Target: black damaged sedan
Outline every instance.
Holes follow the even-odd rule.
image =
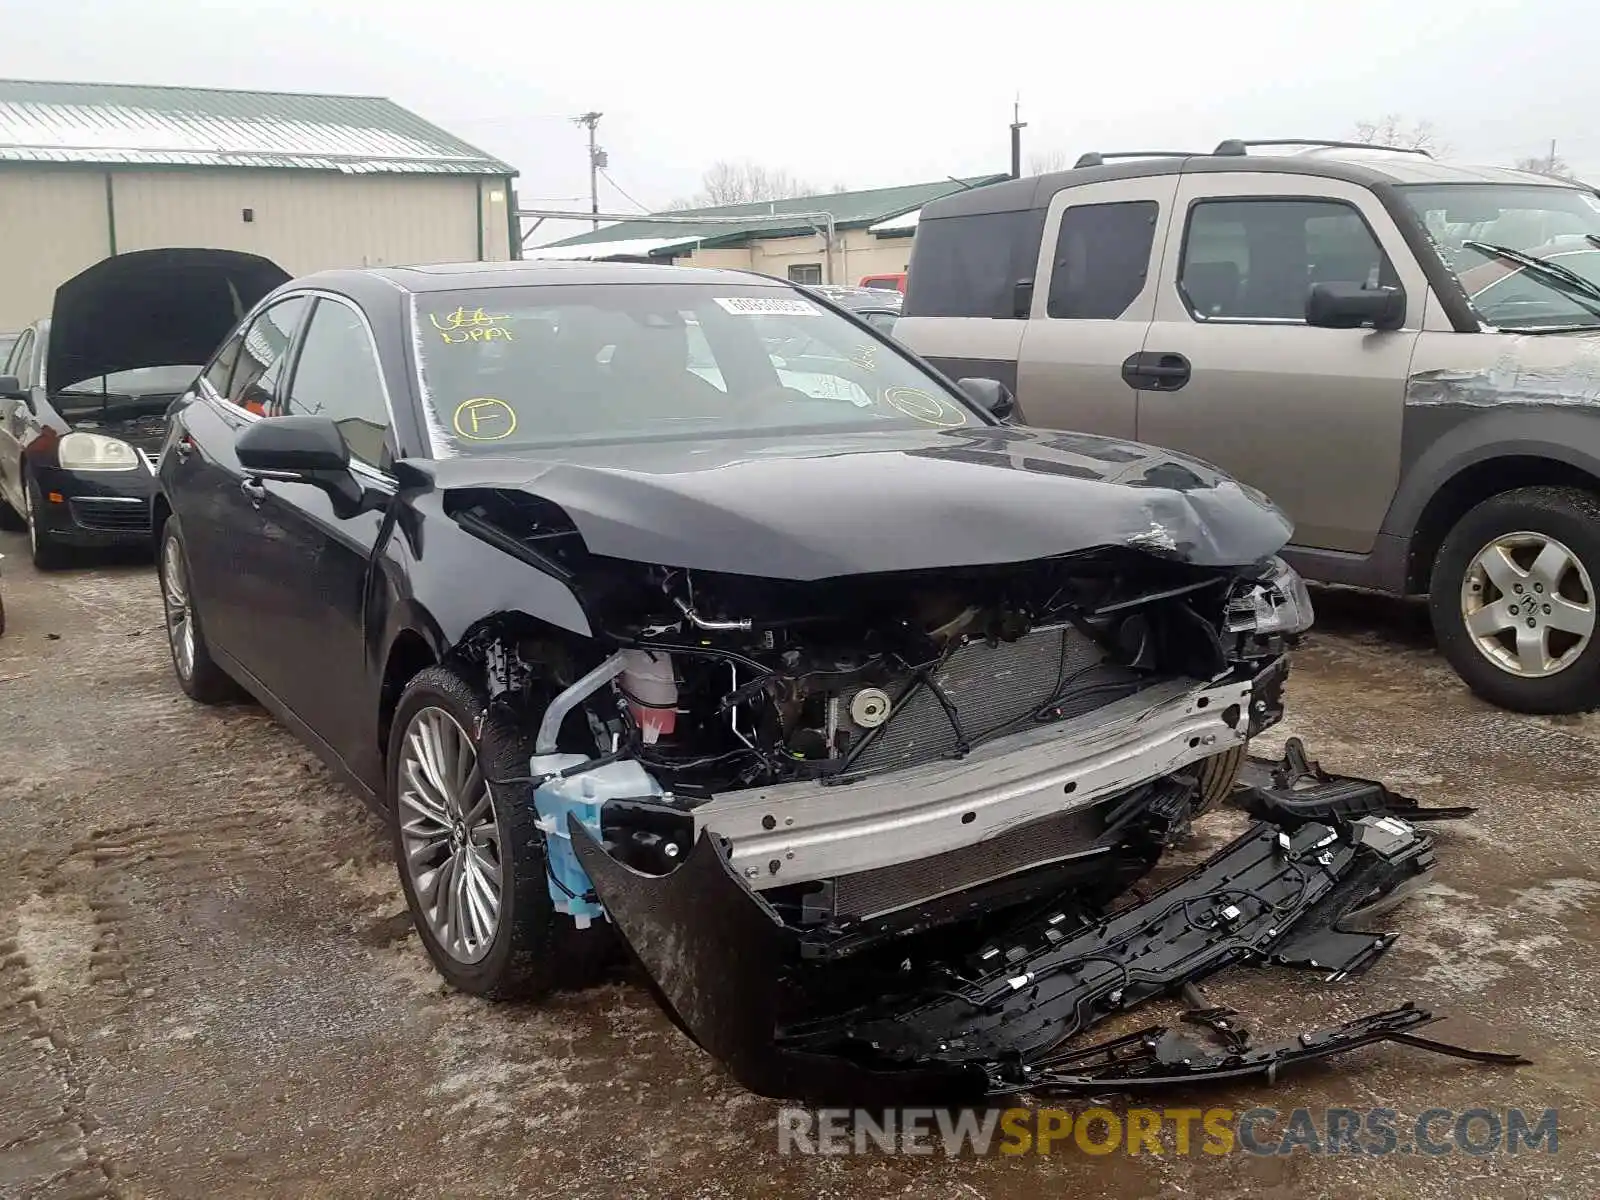
[[[57,567],[71,549],[150,545],[156,461],[170,403],[189,388],[202,364],[252,303],[289,278],[278,266],[256,256],[224,250],[177,248],[134,252],[105,259],[58,287],[50,317],[27,327],[10,347],[0,371],[0,522],[28,529],[32,559],[39,568]]]
[[[337,271],[295,280],[263,299],[174,406],[162,450],[155,508],[161,585],[178,683],[202,703],[252,692],[388,819],[401,882],[424,948],[451,984],[486,997],[533,996],[584,978],[621,941],[644,966],[677,1023],[756,1090],[809,1096],[886,1077],[930,1099],[984,1092],[1088,1023],[1211,969],[1287,949],[1302,916],[1321,930],[1428,866],[1427,839],[1402,823],[1313,825],[1322,783],[1296,795],[1294,824],[1256,828],[1177,899],[1122,913],[1120,935],[1098,915],[1234,786],[1250,738],[1279,719],[1287,648],[1312,620],[1304,586],[1277,556],[1290,525],[1264,497],[1201,463],[1129,442],[1007,425],[1010,394],[991,380],[949,381],[859,319],[786,283],[742,273],[640,265],[514,263]],[[1352,936],[1350,970],[1388,943]],[[1348,1043],[1331,1038],[1284,1054],[1326,1054]]]

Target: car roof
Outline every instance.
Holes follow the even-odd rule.
[[[1438,161],[1424,154],[1375,147],[1365,148],[1310,148],[1287,154],[1210,154],[1170,155],[1123,159],[992,184],[943,197],[923,207],[923,220],[962,215],[1046,208],[1055,192],[1088,183],[1184,173],[1278,173],[1337,179],[1365,186],[1431,184],[1513,184],[1589,190],[1585,185],[1512,169]]]
[[[673,283],[682,284],[719,284],[725,286],[763,286],[788,290],[793,286],[783,280],[744,271],[659,264],[534,260],[516,260],[500,262],[472,262],[365,268],[358,271],[329,272],[325,275],[348,278],[352,274],[383,279],[408,292],[418,293],[517,286]],[[310,286],[320,276],[310,276],[295,281],[295,286]]]

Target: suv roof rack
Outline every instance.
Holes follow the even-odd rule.
[[[1106,160],[1145,157],[1191,157],[1204,152],[1168,150],[1144,150],[1140,151],[1104,152],[1088,152],[1081,155],[1074,164],[1074,169],[1102,165]]]
[[[1432,158],[1428,150],[1419,148],[1340,140],[1290,138],[1286,139],[1259,139],[1255,140],[1229,139],[1222,141],[1211,154],[1218,156],[1243,156],[1252,148],[1300,146],[1323,148],[1374,149],[1416,154]]]

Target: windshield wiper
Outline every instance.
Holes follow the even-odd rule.
[[[1579,298],[1589,301],[1588,307],[1596,316],[1600,316],[1600,286],[1562,265],[1511,248],[1474,240],[1466,240],[1461,243],[1464,248],[1517,264],[1529,273],[1577,293]]]

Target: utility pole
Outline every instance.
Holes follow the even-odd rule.
[[[1020,178],[1022,165],[1021,152],[1021,131],[1027,126],[1020,119],[1020,96],[1014,101],[1014,111],[1013,122],[1010,127],[1011,141],[1011,178],[1016,179]]]
[[[597,125],[603,114],[594,110],[573,118],[573,122],[588,129],[588,138],[591,212],[594,216],[592,227],[597,231],[599,225],[598,214],[599,210],[597,181],[599,172],[606,167],[608,161],[605,151],[596,144]]]
[[[1549,173],[1553,175],[1556,170],[1557,161],[1556,148],[1556,140],[1552,138],[1550,144],[1549,156],[1547,162],[1547,169]]]

